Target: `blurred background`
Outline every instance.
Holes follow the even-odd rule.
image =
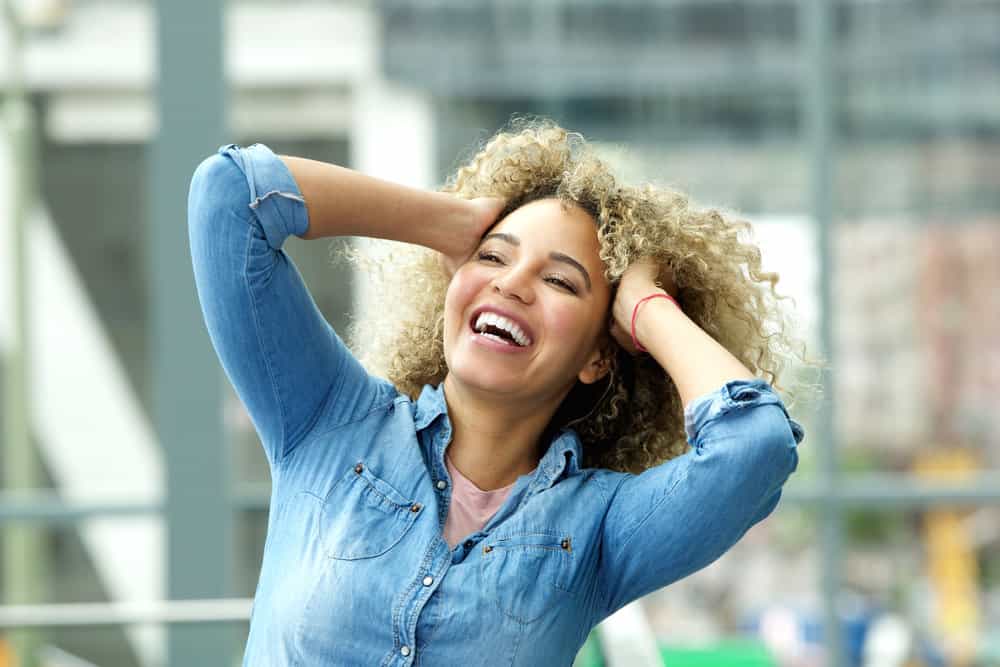
[[[276,152],[329,161],[408,185],[433,189],[514,113],[544,114],[598,144],[625,179],[672,185],[754,222],[766,269],[776,271],[811,353],[828,357],[830,374],[790,367],[786,385],[800,377],[825,384],[825,399],[789,405],[808,433],[780,507],[715,564],[626,608],[597,627],[575,662],[580,665],[959,667],[1000,665],[1000,103],[1000,0],[355,0],[0,0],[0,232],[0,434],[0,667],[169,667],[240,664],[265,537],[269,491],[268,468],[252,424],[221,372],[200,316],[187,247],[186,196],[193,168],[222,144],[264,142]],[[290,238],[286,244],[322,311],[343,336],[350,314],[364,312],[364,281],[330,257],[334,242]]]

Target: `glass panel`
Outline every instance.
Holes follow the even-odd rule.
[[[124,632],[120,627],[108,626],[94,626],[92,627],[57,629],[47,628],[0,633],[0,655],[12,662],[3,664],[35,664],[43,666],[70,665],[82,667],[141,667],[142,663],[126,640]]]
[[[839,600],[846,664],[862,667],[948,667],[993,665],[1000,656],[1000,535],[1000,509],[995,507],[943,508],[920,511],[884,511],[877,508],[852,509],[845,513],[843,583]],[[747,664],[817,667],[826,664],[822,625],[822,601],[818,592],[821,570],[816,515],[784,505],[777,513],[749,531],[740,543],[711,566],[641,600],[665,654],[676,660],[666,664],[745,664],[741,662],[712,662],[709,657],[735,652]]]
[[[817,590],[820,567],[817,526],[811,512],[783,504],[774,514],[749,530],[739,543],[719,559],[699,572],[646,596],[641,602],[668,665],[819,665],[825,653],[818,630],[823,605]]]
[[[912,470],[942,465],[995,470],[1000,462],[1000,406],[996,398],[1000,380],[1000,323],[997,294],[1000,277],[1000,200],[993,176],[1000,165],[1000,118],[983,112],[983,97],[1000,83],[994,36],[1000,17],[1000,3],[953,3],[938,1],[918,3],[845,3],[838,14],[837,141],[836,151],[837,226],[834,241],[834,276],[836,409],[843,464],[847,471]]]
[[[134,647],[126,638],[131,637],[144,641],[164,631],[162,626],[135,625],[126,630],[116,626],[92,626],[69,628],[43,628],[30,630],[0,631],[0,657],[5,665],[17,665],[36,664],[42,667],[140,667],[151,664],[164,664],[165,658],[158,639],[148,643],[151,649],[147,660],[140,660]],[[249,628],[248,623],[217,623],[215,631],[227,638],[227,645],[234,647],[229,662],[221,667],[237,667],[241,664]]]
[[[115,546],[106,539],[116,529],[129,530],[129,521],[84,522],[81,533],[76,527],[59,525],[41,526],[37,524],[8,522],[0,525],[0,542],[3,546],[2,561],[4,577],[0,577],[0,600],[5,604],[40,604],[108,602],[107,590],[110,586],[118,590],[134,590],[143,588],[143,571],[133,568],[122,577],[111,571],[115,567],[108,550]],[[77,628],[66,627],[34,629],[29,632],[0,630],[0,645],[21,655],[49,655],[54,660],[49,664],[69,664],[55,661],[55,653],[62,651],[99,665],[139,667],[137,652],[143,639],[120,626]]]
[[[1000,537],[1000,509],[993,507],[957,508],[942,507],[926,511],[884,512],[874,508],[852,511],[847,515],[844,572],[843,609],[847,626],[848,648],[853,664],[886,666],[904,665],[981,666],[996,664],[1000,657]]]
[[[235,561],[233,565],[234,596],[250,598],[254,596],[259,577],[266,537],[268,510],[264,509],[236,512],[233,530]]]

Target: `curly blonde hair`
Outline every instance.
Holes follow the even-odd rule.
[[[785,390],[778,382],[790,351],[799,348],[797,356],[805,365],[820,365],[804,356],[805,344],[790,335],[790,322],[777,300],[792,298],[776,294],[777,273],[762,271],[759,246],[739,239],[740,230],[753,234],[750,222],[726,218],[718,209],[695,209],[686,195],[667,187],[621,185],[580,134],[569,132],[543,117],[515,116],[446,181],[440,191],[466,198],[490,196],[509,200],[500,217],[533,200],[553,197],[589,211],[596,225],[604,274],[612,288],[612,304],[622,273],[635,261],[649,256],[671,271],[684,312],[747,367],[778,390]],[[343,254],[362,268],[375,300],[366,318],[350,323],[349,342],[368,371],[389,379],[400,391],[415,400],[425,384],[438,385],[447,375],[443,342],[445,294],[449,284],[436,250],[384,241],[394,249],[378,258],[358,248],[345,248]],[[638,473],[687,451],[682,401],[672,380],[650,355],[631,356],[608,334],[604,345],[611,359],[611,373],[593,386],[577,382],[552,418],[546,434],[571,425],[583,443],[583,466]]]

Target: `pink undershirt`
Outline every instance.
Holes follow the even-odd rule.
[[[453,548],[466,536],[481,529],[503,504],[516,482],[501,488],[484,492],[455,468],[446,453],[445,458],[446,466],[451,478],[453,486],[449,510],[446,520],[443,535],[449,547]]]

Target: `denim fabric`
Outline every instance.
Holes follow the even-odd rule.
[[[765,380],[733,380],[693,401],[685,411],[690,452],[637,475],[581,467],[581,442],[573,430],[559,432],[532,473],[520,476],[505,503],[487,524],[450,550],[442,535],[453,485],[443,458],[452,433],[442,386],[425,386],[415,402],[386,380],[368,374],[321,315],[282,244],[290,234],[302,235],[308,227],[307,208],[291,173],[267,146],[228,144],[203,161],[193,173],[188,202],[189,237],[197,288],[208,332],[226,374],[248,410],[265,450],[273,481],[267,537],[243,664],[257,666],[570,665],[592,627],[624,605],[712,563],[777,506],[783,484],[798,464],[796,447],[805,434]]]

